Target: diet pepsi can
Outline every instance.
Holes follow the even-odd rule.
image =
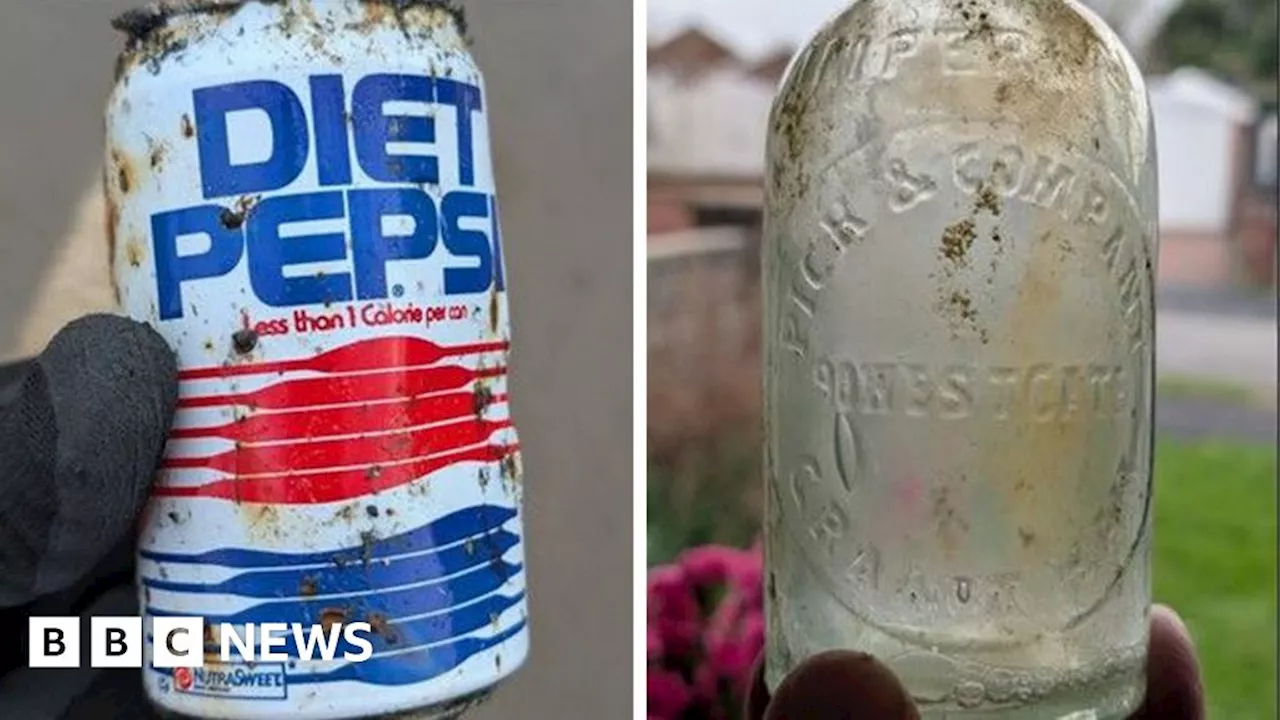
[[[146,631],[143,684],[154,705],[173,716],[210,719],[453,717],[480,701],[524,662],[528,650],[519,448],[507,397],[509,322],[506,283],[482,78],[470,54],[460,10],[441,0],[250,0],[163,4],[127,14],[115,23],[130,36],[108,104],[105,185],[114,280],[124,312],[155,327],[175,349],[180,369],[179,407],[141,531],[137,573]],[[203,667],[165,668],[154,662],[157,618],[201,617],[206,641]],[[263,623],[326,628],[366,623],[365,646],[344,634],[276,637],[267,655]],[[227,628],[259,628],[247,654],[219,655]]]

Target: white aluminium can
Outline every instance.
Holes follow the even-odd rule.
[[[147,694],[162,711],[183,717],[235,720],[278,717],[342,720],[390,716],[453,717],[480,700],[524,662],[528,648],[518,442],[507,400],[509,314],[483,82],[468,49],[460,11],[440,0],[253,0],[175,4],[128,13],[116,23],[130,35],[107,111],[106,179],[113,275],[124,312],[157,328],[177,354],[181,375],[178,413],[141,531],[137,571],[145,626],[151,634],[158,616],[199,616],[205,621],[206,659],[201,668],[160,669],[148,642],[143,671]],[[346,637],[329,660],[288,637],[285,662],[225,662],[218,655],[220,627],[270,623],[369,624],[372,655],[359,663],[346,658]]]

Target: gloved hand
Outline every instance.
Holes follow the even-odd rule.
[[[800,665],[779,685],[776,695],[771,698],[764,683],[761,661],[756,664],[745,716],[747,720],[913,720],[921,717],[900,682],[889,669],[868,655],[851,652],[828,652],[810,659]],[[1191,639],[1184,625],[1172,610],[1157,605],[1152,612],[1147,673],[1147,693],[1144,703],[1130,720],[1203,720],[1204,702],[1199,670]]]
[[[87,665],[89,615],[137,615],[132,571],[136,521],[147,497],[174,413],[177,391],[175,356],[158,334],[145,325],[111,315],[94,315],[72,322],[57,334],[40,357],[0,368],[0,629],[11,642],[0,643],[0,716],[38,720],[79,717],[102,719],[147,717],[139,670],[28,670],[27,619],[31,616],[82,616],[82,661]]]

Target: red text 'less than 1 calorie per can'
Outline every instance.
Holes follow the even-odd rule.
[[[439,0],[252,0],[162,5],[128,14],[116,23],[130,38],[107,110],[106,180],[114,278],[126,313],[157,328],[177,353],[180,371],[179,409],[141,534],[138,569],[145,628],[163,616],[202,616],[209,654],[203,668],[168,670],[143,659],[147,695],[163,710],[182,717],[352,719],[408,713],[415,718],[454,717],[483,698],[525,660],[528,645],[518,446],[507,396],[509,325],[506,284],[482,78],[469,52],[459,9]],[[339,626],[369,623],[374,653],[360,662],[348,661],[343,647],[328,661],[286,642],[289,662],[224,662],[216,653],[220,624],[300,623]]]

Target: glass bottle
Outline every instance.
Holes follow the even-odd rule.
[[[1096,16],[1073,0],[860,0],[823,27],[793,61],[773,106],[768,140],[764,247],[767,673],[770,688],[807,656],[837,647],[871,652],[898,673],[925,716],[979,718],[1123,718],[1141,701],[1150,591],[1149,568],[1153,393],[1153,287],[1157,240],[1156,161],[1152,120],[1142,75],[1116,36]]]

